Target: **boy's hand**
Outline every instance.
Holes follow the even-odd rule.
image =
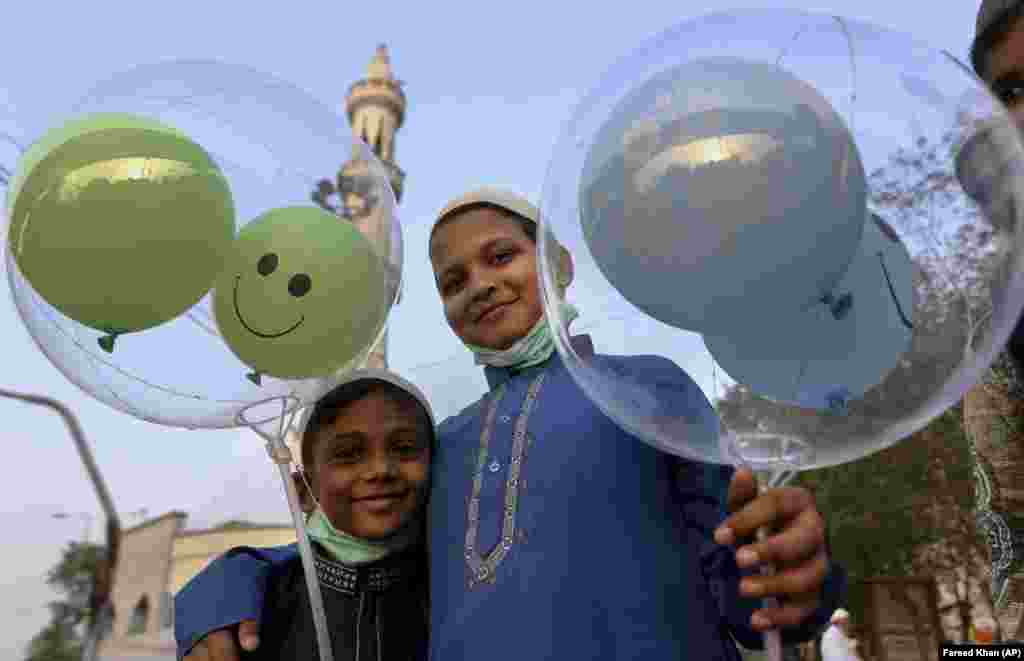
[[[779,601],[778,607],[760,609],[751,616],[751,627],[761,631],[773,628],[797,626],[820,605],[820,592],[830,566],[825,544],[825,524],[811,493],[804,488],[782,487],[769,490],[758,496],[758,487],[752,471],[744,468],[736,471],[730,484],[728,508],[732,515],[715,531],[715,539],[719,544],[730,545],[743,538],[755,538],[757,529],[766,526],[773,533],[763,541],[740,547],[736,554],[737,564],[744,569],[763,563],[773,563],[777,572],[772,576],[751,576],[741,580],[740,593],[746,597],[776,597]]]
[[[229,627],[211,632],[193,647],[189,654],[183,658],[187,661],[239,661],[239,642],[245,651],[254,651],[259,645],[259,624],[253,620],[244,620],[239,623],[237,641],[234,632],[234,627]]]

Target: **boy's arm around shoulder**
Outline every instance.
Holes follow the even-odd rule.
[[[244,547],[233,548],[218,558],[186,584],[175,596],[175,636],[179,661],[201,640],[211,632],[233,626],[244,620],[258,620],[262,611],[268,578],[275,569],[298,555],[297,544],[264,548]]]

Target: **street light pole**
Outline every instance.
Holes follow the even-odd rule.
[[[98,646],[108,629],[113,617],[113,608],[111,598],[115,569],[117,565],[121,532],[120,521],[106,484],[102,478],[82,429],[75,415],[62,403],[49,397],[12,391],[0,388],[0,397],[12,399],[49,408],[61,416],[68,429],[106,517],[106,555],[97,566],[90,605],[90,623],[83,651],[82,661],[96,661],[98,657]]]

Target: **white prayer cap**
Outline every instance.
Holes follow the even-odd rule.
[[[432,429],[437,427],[434,414],[424,394],[412,383],[390,370],[374,368],[355,369],[345,375],[322,399],[341,386],[365,380],[375,380],[385,382],[398,388],[413,397],[424,409],[428,417]],[[291,440],[296,446],[293,451],[298,448],[301,457],[301,442],[316,406],[315,405],[303,410],[302,419],[298,426],[303,432]]]
[[[489,204],[506,210],[529,220],[539,224],[540,210],[524,196],[506,189],[494,187],[483,187],[462,195],[448,202],[438,214],[435,223],[462,208],[478,204]]]
[[[850,617],[850,613],[846,609],[840,608],[833,612],[830,622],[834,624],[843,621],[848,621]]]
[[[374,368],[365,368],[351,371],[339,384],[340,385],[365,380],[379,380],[390,384],[406,392],[419,402],[425,410],[430,420],[432,426],[436,426],[434,415],[429,403],[424,394],[413,384],[396,373],[390,370]]]

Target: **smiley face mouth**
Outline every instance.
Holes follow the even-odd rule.
[[[300,320],[284,331],[276,333],[264,333],[256,330],[248,325],[241,312],[238,303],[238,291],[241,278],[241,275],[237,275],[234,287],[233,299],[234,309],[236,316],[245,329],[251,333],[261,338],[268,339],[273,339],[281,337],[290,333],[298,328],[304,321],[304,315],[300,316]]]

